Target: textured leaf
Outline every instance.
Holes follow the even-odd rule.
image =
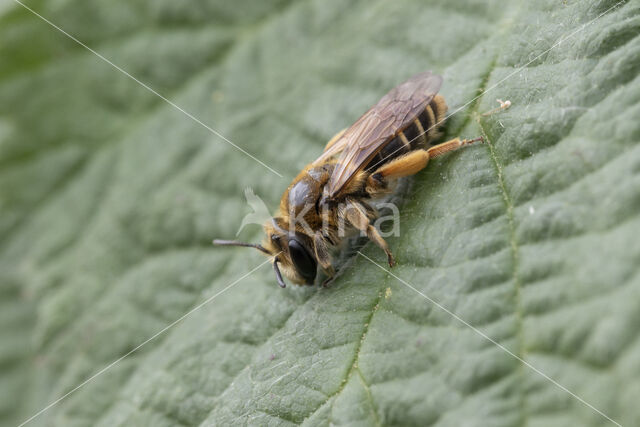
[[[532,426],[608,425],[607,419],[361,256],[354,257],[331,288],[278,289],[267,265],[225,290],[264,259],[251,251],[211,248],[212,237],[232,238],[248,210],[242,192],[249,185],[273,208],[290,178],[321,151],[325,141],[354,120],[389,89],[414,73],[430,69],[445,76],[443,91],[452,111],[462,108],[448,123],[447,136],[485,136],[487,142],[437,160],[416,177],[403,202],[400,237],[389,239],[399,264],[393,273],[622,425],[640,425],[637,397],[640,392],[640,213],[640,2],[606,0],[369,2],[313,1],[210,2],[70,0],[28,3],[32,8],[282,174],[281,179],[14,2],[0,5],[0,306],[0,422],[9,426],[23,421],[212,296],[223,293],[31,421],[31,425],[344,425]],[[497,106],[495,98],[511,100],[511,109],[489,116],[480,114]],[[363,254],[382,264],[381,252],[367,244]],[[249,227],[240,236],[257,241],[261,230]]]

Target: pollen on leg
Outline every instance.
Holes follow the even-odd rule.
[[[429,154],[426,150],[418,149],[393,160],[379,168],[375,173],[388,180],[395,179],[416,174],[426,166],[430,158]]]

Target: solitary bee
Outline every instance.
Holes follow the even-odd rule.
[[[438,145],[429,145],[441,135],[440,126],[444,123],[447,107],[444,99],[438,92],[442,84],[442,77],[427,71],[416,75],[393,89],[351,126],[337,133],[327,144],[322,155],[302,170],[283,193],[277,214],[263,225],[266,237],[261,245],[234,241],[214,240],[214,244],[253,247],[272,257],[272,262],[278,284],[284,288],[283,274],[295,284],[314,284],[319,266],[330,279],[335,274],[329,249],[338,245],[348,235],[359,232],[365,235],[386,253],[391,268],[396,262],[386,242],[373,225],[378,214],[372,203],[391,192],[397,179],[415,174],[424,168],[431,159],[482,139],[463,140],[456,138]]]

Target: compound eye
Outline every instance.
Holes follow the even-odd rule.
[[[309,253],[299,240],[295,238],[290,238],[288,246],[289,246],[289,253],[292,261],[297,271],[308,283],[312,283],[316,276],[317,264],[314,258]]]

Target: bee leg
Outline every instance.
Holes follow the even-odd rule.
[[[335,279],[335,276],[332,276],[327,278],[319,285],[323,288],[329,288]]]
[[[329,140],[324,149],[324,151],[325,151],[331,147],[344,133],[346,130],[346,128],[337,133]]]
[[[373,197],[381,195],[388,191],[389,181],[403,177],[413,175],[423,169],[427,164],[430,158],[430,154],[427,150],[419,149],[410,152],[387,163],[376,170],[367,178],[366,191]]]
[[[389,248],[387,243],[375,227],[371,224],[369,215],[367,215],[367,208],[361,203],[356,202],[352,200],[347,200],[346,206],[343,212],[344,218],[357,229],[366,234],[368,238],[384,251],[387,256],[389,265],[392,268],[395,264],[395,260]]]
[[[475,142],[484,142],[483,136],[471,139],[465,139],[455,138],[446,142],[436,145],[428,149],[427,152],[430,158],[434,158],[449,152],[454,151],[466,145],[470,145]]]
[[[483,137],[479,137],[469,140],[456,138],[432,147],[426,150],[420,149],[412,151],[385,164],[375,171],[368,177],[366,189],[368,193],[374,196],[384,191],[388,185],[388,181],[415,174],[425,167],[430,159],[437,157],[449,152],[478,141],[483,141]]]
[[[313,239],[315,255],[319,265],[323,270],[330,278],[334,276],[335,272],[332,266],[331,260],[331,256],[329,252],[327,242],[325,238],[319,230],[314,235]]]
[[[384,251],[387,256],[389,266],[392,267],[396,264],[394,257],[390,250],[386,241],[380,235],[376,228],[370,224],[369,224],[366,231],[368,238],[371,240]]]

